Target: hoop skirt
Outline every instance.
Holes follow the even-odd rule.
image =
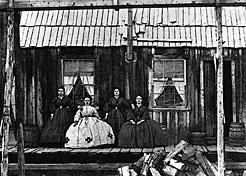
[[[78,110],[75,116],[75,117],[74,121],[78,121],[77,125],[73,124],[70,126],[66,133],[66,137],[68,140],[66,144],[65,142],[65,147],[76,148],[85,148],[102,145],[109,144],[113,144],[115,139],[115,137],[112,129],[110,125],[109,125],[105,122],[99,119],[98,113],[97,112],[95,108],[91,106],[84,106],[83,108]]]

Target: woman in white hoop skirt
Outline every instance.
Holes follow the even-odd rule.
[[[110,125],[109,125],[105,122],[101,120],[97,112],[96,108],[92,107],[90,104],[90,98],[86,97],[84,100],[84,106],[80,107],[76,114],[74,118],[74,122],[69,128],[66,133],[66,140],[65,147],[74,148],[86,148],[96,146],[109,144],[113,144],[115,140],[115,137],[112,129]]]

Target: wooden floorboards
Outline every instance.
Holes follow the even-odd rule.
[[[119,148],[115,147],[103,148],[75,148],[77,149],[69,148],[45,148],[41,147],[35,148],[25,148],[24,150],[25,154],[32,153],[39,154],[58,153],[83,153],[98,154],[102,154],[113,153],[111,154],[120,153],[151,153],[155,152],[159,150],[165,150],[166,152],[170,152],[176,146],[172,145],[170,145],[165,147],[145,148]],[[202,152],[216,152],[217,150],[217,146],[215,145],[208,145],[204,146],[200,145],[193,145],[196,149]],[[227,145],[225,147],[225,152],[233,152],[246,153],[246,148],[245,146],[241,147],[234,147]],[[9,153],[15,153],[17,152],[17,148],[13,146],[9,146]]]

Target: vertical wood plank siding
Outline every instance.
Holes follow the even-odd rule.
[[[61,57],[65,57],[69,53],[79,56],[89,55],[99,59],[97,70],[98,78],[96,82],[99,94],[98,101],[100,115],[103,116],[102,108],[106,102],[112,95],[112,88],[119,87],[125,97],[125,73],[127,70],[130,78],[129,84],[130,90],[130,98],[134,100],[137,95],[142,95],[146,104],[148,104],[149,94],[149,69],[151,69],[151,63],[152,59],[151,48],[142,47],[134,48],[138,59],[135,65],[125,63],[125,57],[126,47],[110,47],[106,48],[82,47],[67,47],[65,48],[51,48],[29,49],[22,49],[22,57],[24,60],[24,78],[26,86],[25,97],[26,110],[25,119],[25,124],[33,124],[37,125],[41,131],[49,116],[49,108],[51,100],[56,94],[56,87],[62,83],[61,72]],[[187,102],[187,110],[177,111],[154,111],[151,117],[161,123],[167,138],[169,144],[178,142],[181,139],[188,139],[190,132],[206,132],[208,137],[212,137],[216,135],[216,122],[215,92],[214,63],[212,55],[215,53],[215,49],[195,48],[186,48],[188,56],[187,62],[187,84],[186,88]],[[246,85],[245,80],[246,73],[243,68],[241,73],[239,67],[245,68],[246,63],[244,58],[246,53],[245,49],[230,49],[224,48],[224,56],[226,60],[235,59],[235,67],[236,105],[237,109],[235,110],[237,118],[242,121],[245,121],[243,114],[246,114],[244,108],[240,109],[240,102],[242,107],[246,106],[245,97],[246,92],[242,87]],[[204,83],[204,118],[200,115],[200,62],[202,59],[204,63],[203,67]],[[163,54],[164,48],[157,48],[155,54]],[[32,79],[34,73],[35,89],[32,89]],[[35,99],[30,99],[35,91]],[[31,67],[34,62],[36,67]],[[241,61],[237,58],[241,56]],[[31,110],[35,108],[35,113]],[[32,107],[35,103],[36,107]],[[135,74],[132,73],[135,69]],[[238,98],[242,95],[241,99]]]

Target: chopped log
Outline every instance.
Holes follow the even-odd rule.
[[[209,176],[216,176],[214,172],[212,171],[211,167],[205,159],[205,158],[201,153],[199,150],[196,154],[196,157],[198,161],[202,167],[204,172],[205,173]]]
[[[183,140],[173,149],[173,150],[169,152],[169,153],[164,160],[164,163],[168,163],[172,158],[182,150],[189,144]]]

